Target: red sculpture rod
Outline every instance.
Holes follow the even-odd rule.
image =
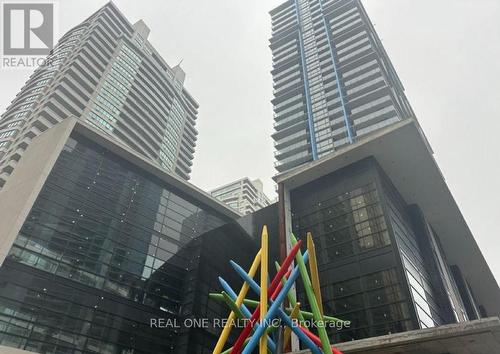
[[[293,261],[295,256],[300,249],[301,240],[299,240],[285,260],[283,264],[272,281],[268,289],[268,298],[274,299],[277,295],[276,290],[279,287],[281,290],[281,280],[285,274],[285,272],[289,276],[291,272],[291,268],[287,273],[287,270],[290,266]],[[259,316],[260,312],[260,303],[255,309],[253,313],[249,322],[245,324],[245,326],[243,330],[240,334],[232,349],[231,354],[240,354],[243,345],[246,339],[250,333],[253,327],[255,322]]]
[[[299,327],[314,343],[320,347],[321,347],[322,344],[320,338],[306,328],[301,325],[299,325]],[[331,348],[333,352],[333,354],[343,354],[342,352],[333,346],[331,346]]]
[[[247,338],[259,317],[260,311],[260,304],[258,304],[254,310],[251,317],[249,322],[246,323],[244,328],[233,347],[233,351],[231,351],[231,354],[235,353],[240,354],[243,346],[238,349],[238,351],[234,351],[236,347],[240,341],[245,342]],[[272,292],[271,299],[275,299],[277,295],[282,290],[282,284],[280,283],[276,289]],[[290,274],[291,270],[289,270],[286,275],[287,278]]]
[[[299,329],[305,334],[314,342],[319,346],[323,345],[322,344],[320,338],[303,326],[299,324]],[[283,283],[280,283],[272,295],[271,299],[274,300],[281,291],[282,289]],[[288,278],[291,272],[291,270],[289,270],[285,276],[285,278]]]
[[[306,328],[299,324],[299,329],[313,341],[316,345],[321,346],[322,344],[320,338],[311,332]],[[252,316],[250,320],[250,324],[248,327],[250,331],[254,326],[256,321],[257,321],[259,313],[258,310],[258,306],[256,310],[256,311]],[[283,283],[279,283],[277,287],[273,293],[270,298],[273,300],[278,296],[282,289]],[[285,277],[285,279],[289,277],[292,270],[289,270],[284,277]],[[245,340],[246,342],[246,337]]]
[[[299,327],[301,330],[303,332],[317,345],[321,347],[322,344],[320,338],[306,328],[301,325],[299,325]]]

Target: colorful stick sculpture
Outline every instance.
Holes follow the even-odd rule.
[[[303,253],[299,250],[303,242],[291,235],[292,248],[281,266],[276,262],[276,275],[269,283],[269,252],[267,227],[264,225],[261,240],[261,248],[255,257],[248,273],[235,262],[231,260],[230,265],[243,280],[243,284],[238,294],[219,276],[219,281],[223,289],[221,293],[213,293],[208,295],[213,299],[225,302],[231,311],[221,334],[214,349],[212,354],[251,354],[258,347],[259,354],[276,353],[277,344],[273,339],[272,333],[276,328],[274,319],[278,319],[286,326],[282,340],[285,348],[288,344],[293,332],[313,354],[342,354],[339,350],[331,346],[326,330],[326,324],[330,322],[343,323],[343,321],[334,317],[324,315],[321,294],[315,247],[311,233],[307,233],[307,251]],[[300,276],[306,293],[306,297],[312,312],[302,311],[292,288]],[[232,348],[223,350],[235,319],[247,319],[246,323]],[[306,319],[313,319],[318,333],[318,336],[305,326]],[[260,301],[251,300],[246,298],[250,288],[259,297]],[[253,279],[257,272],[260,266],[260,285]],[[290,307],[283,308],[284,299],[288,299]],[[247,306],[254,308],[252,313]],[[309,272],[305,264],[309,263]],[[294,259],[297,265],[293,268]]]

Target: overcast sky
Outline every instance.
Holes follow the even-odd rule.
[[[500,280],[500,152],[500,0],[472,0],[364,0],[364,4],[406,89],[407,95],[428,138],[448,184],[494,273]],[[200,104],[197,127],[200,131],[191,182],[206,190],[244,176],[262,179],[268,194],[274,198],[273,176],[272,111],[270,100],[272,95],[271,58],[268,42],[270,35],[270,19],[268,11],[283,1],[272,0],[118,0],[114,1],[132,23],[142,18],[151,29],[150,40],[171,66],[183,59],[182,66],[187,73],[186,86]],[[96,0],[65,0],[60,2],[59,26],[61,34],[85,18],[106,2]],[[0,72],[0,112],[4,110],[27,78],[29,72]]]

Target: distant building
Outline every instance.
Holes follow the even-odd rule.
[[[264,194],[262,182],[258,179],[252,181],[247,177],[241,179],[225,185],[211,191],[211,195],[244,215],[251,213],[271,204],[270,199]]]
[[[88,18],[62,36],[57,45],[47,58],[48,65],[37,68],[0,118],[0,189],[9,177],[33,138],[69,116],[73,116],[94,126],[161,166],[164,170],[173,172],[184,179],[189,179],[197,135],[195,127],[198,104],[183,86],[185,74],[179,66],[170,67],[147,40],[150,30],[142,20],[132,25],[113,3],[109,2]]]

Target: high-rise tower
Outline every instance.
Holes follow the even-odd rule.
[[[150,30],[142,20],[132,25],[111,1],[64,35],[46,60],[48,64],[36,70],[2,116],[0,122],[0,187],[4,184],[33,138],[69,116],[74,116],[89,123],[160,165],[167,171],[173,172],[185,179],[189,179],[197,133],[195,127],[198,105],[183,86],[185,74],[179,66],[170,67],[147,40]]]
[[[276,169],[281,172],[321,157],[357,140],[368,133],[398,121],[415,116],[405,96],[403,87],[360,1],[356,0],[288,0],[270,12],[272,19],[272,37],[270,42],[273,58],[274,97],[272,101],[274,108],[275,130],[273,135],[276,151]]]

